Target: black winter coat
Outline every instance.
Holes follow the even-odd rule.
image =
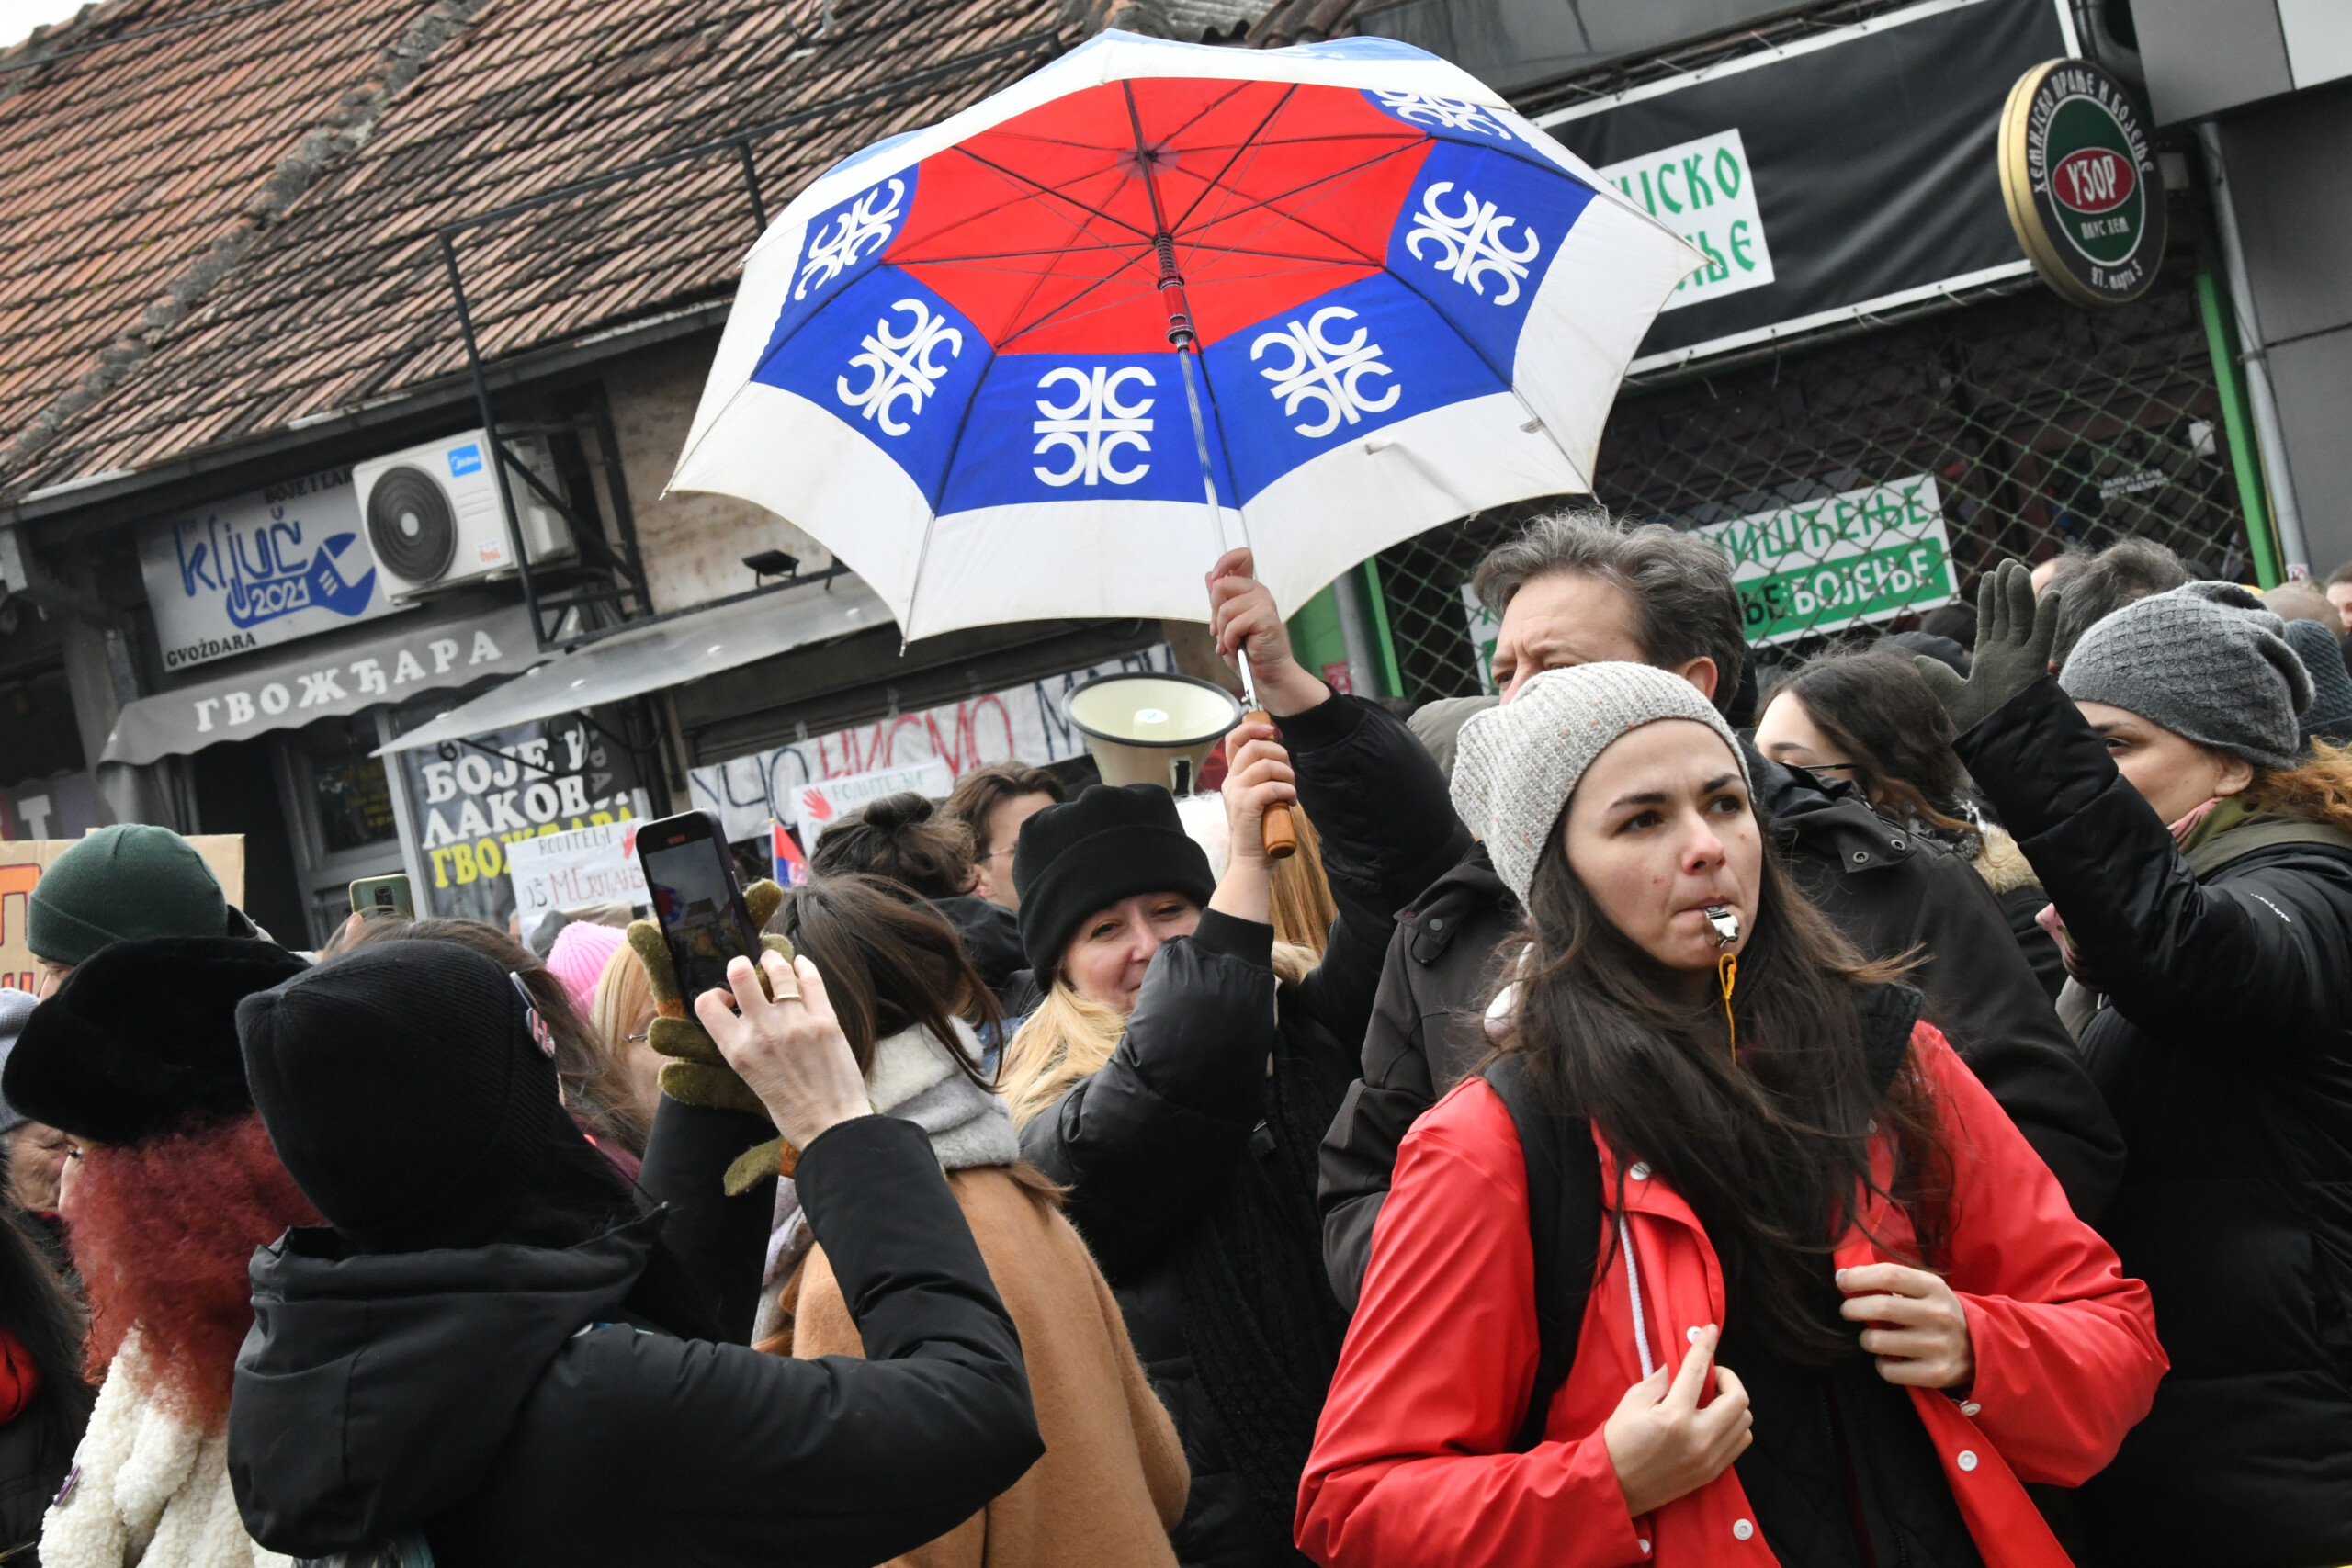
[[[2352,850],[2303,842],[2257,849],[2198,879],[2162,823],[2053,681],[2042,680],[1960,738],[1959,753],[2023,847],[2108,1001],[2083,1033],[2084,1056],[2130,1143],[2131,1165],[2101,1226],[2128,1272],[2148,1281],[2171,1371],[2112,1465],[2079,1494],[2102,1561],[2229,1568],[2352,1561]]]
[[[1393,910],[1467,846],[1433,763],[1400,723],[1378,706],[1341,694],[1282,723],[1340,912],[1322,964],[1302,985],[1277,987],[1271,965],[1272,927],[1205,911],[1195,932],[1159,948],[1113,1059],[1025,1126],[1023,1154],[1069,1191],[1065,1212],[1091,1247],[1120,1303],[1135,1348],[1184,1441],[1193,1487],[1172,1542],[1182,1563],[1236,1568],[1301,1562],[1290,1541],[1296,1489],[1344,1326],[1323,1276],[1315,1202],[1316,1149],[1354,1068]],[[1317,775],[1378,783],[1340,795],[1309,783],[1306,759],[1329,760]]]
[[[743,1563],[867,1565],[938,1536],[1013,1483],[1041,1452],[1016,1336],[923,1134],[911,1123],[875,1115],[842,1124],[811,1144],[797,1169],[801,1202],[859,1318],[868,1360],[794,1361],[729,1344],[675,1338],[632,1307],[666,1212],[658,1212],[566,1250],[513,1247],[354,1257],[330,1230],[299,1230],[256,1255],[253,1270],[255,1327],[239,1358],[227,1462],[247,1531],[272,1550],[315,1557],[422,1532],[441,1568]]]
[[[1984,881],[1963,859],[1876,816],[1854,786],[1774,763],[1747,749],[1758,809],[1801,886],[1858,947],[1877,957],[1918,951],[1924,961],[1909,980],[1925,994],[1927,1019],[1937,1024],[2058,1177],[2078,1214],[2096,1216],[2121,1176],[2121,1137]],[[1363,1044],[1361,1079],[1351,1087],[1322,1147],[1319,1189],[1327,1265],[1334,1290],[1351,1311],[1369,1259],[1372,1234],[1402,1138],[1414,1121],[1486,1054],[1481,1011],[1495,985],[1494,951],[1519,926],[1519,910],[1480,847],[1399,913]],[[1316,760],[1301,764],[1302,789]]]

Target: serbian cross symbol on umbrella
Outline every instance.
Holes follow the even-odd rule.
[[[1079,615],[1201,617],[1200,577],[1221,549],[1247,543],[1278,603],[1294,607],[1359,559],[1435,525],[1517,499],[1589,491],[1593,452],[1623,368],[1663,300],[1702,258],[1465,73],[1408,46],[1372,38],[1262,52],[1176,44],[1111,31],[944,124],[881,142],[827,172],[754,246],[673,489],[729,492],[776,512],[830,547],[889,604],[907,638],[993,622]]]

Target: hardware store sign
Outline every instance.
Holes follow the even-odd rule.
[[[1747,639],[1756,647],[1791,641],[1943,605],[1957,598],[1949,541],[1934,477],[1923,475],[1740,518],[1694,530],[1722,549],[1732,564]]]
[[[165,667],[176,671],[382,615],[394,609],[383,593],[347,468],[308,475],[150,524],[137,536],[141,570]]]

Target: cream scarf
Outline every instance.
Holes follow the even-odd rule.
[[[139,1391],[130,1371],[138,1351],[135,1332],[108,1368],[64,1487],[45,1514],[39,1552],[45,1568],[290,1568],[295,1561],[260,1547],[244,1533],[225,1466],[225,1434],[208,1435],[186,1424]]]
[[[927,1134],[943,1170],[1012,1165],[1023,1156],[1005,1100],[974,1084],[956,1068],[947,1053],[953,1048],[977,1062],[983,1054],[976,1032],[961,1019],[954,1021],[956,1038],[952,1047],[919,1024],[878,1041],[865,1078],[870,1105],[878,1112],[914,1122]],[[773,1333],[778,1291],[813,1242],[790,1179],[779,1185],[753,1343]]]

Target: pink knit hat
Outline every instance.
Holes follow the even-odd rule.
[[[560,930],[546,960],[548,969],[557,976],[582,1020],[590,1018],[595,990],[602,973],[614,953],[626,944],[626,934],[617,928],[575,920]]]

